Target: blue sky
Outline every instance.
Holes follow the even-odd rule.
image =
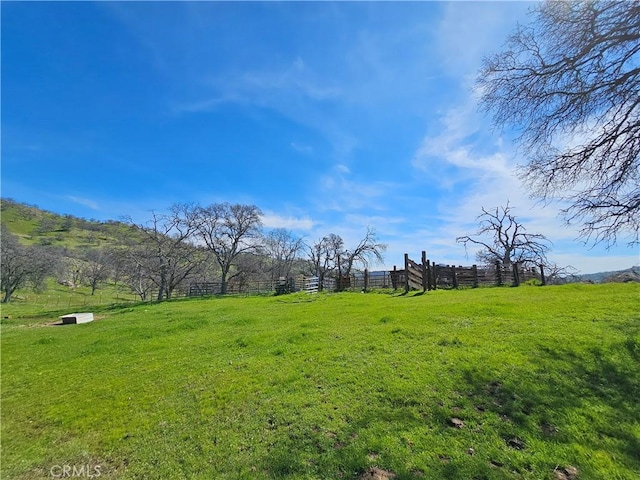
[[[454,241],[457,236],[473,233],[481,207],[491,208],[509,203],[530,233],[543,233],[554,243],[550,258],[560,265],[572,265],[584,273],[625,268],[640,263],[638,249],[626,247],[624,241],[609,250],[576,242],[577,230],[566,227],[558,216],[559,205],[542,206],[529,199],[513,172],[520,159],[509,133],[496,132],[478,108],[473,82],[483,56],[498,52],[517,22],[527,23],[528,2],[331,3],[325,2],[2,2],[2,195],[53,211],[102,220],[131,216],[140,223],[174,203],[252,203],[263,209],[265,228],[285,227],[313,241],[332,232],[341,235],[349,246],[363,236],[369,225],[388,246],[386,266],[401,265],[404,252],[418,260],[422,249],[438,263],[471,264],[475,255]]]

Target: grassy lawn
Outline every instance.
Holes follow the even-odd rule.
[[[25,305],[12,306],[11,317],[2,321],[2,479],[54,478],[65,464],[105,478],[201,479],[282,478],[317,479],[358,478],[372,467],[394,473],[397,479],[558,479],[562,468],[576,467],[579,479],[640,479],[640,284],[608,284],[439,291],[407,296],[357,293],[202,299],[94,309],[97,321],[85,325],[49,326],[61,312],[55,309],[37,312]]]

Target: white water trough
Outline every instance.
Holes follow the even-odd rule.
[[[60,317],[63,324],[78,324],[92,322],[94,319],[93,313],[71,313],[73,314],[68,314]]]

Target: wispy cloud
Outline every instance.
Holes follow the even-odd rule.
[[[441,66],[448,74],[458,76],[474,75],[481,63],[482,58],[491,54],[503,43],[506,37],[505,33],[513,30],[517,21],[521,20],[534,2],[494,2],[490,4],[483,2],[447,2],[440,23],[437,28],[437,36],[439,40],[435,47],[440,50]]]
[[[341,96],[341,89],[334,85],[323,84],[312,69],[307,66],[301,57],[297,57],[287,66],[283,69],[244,72],[234,80],[236,87],[248,93],[270,91],[284,91],[288,94],[294,92],[310,99],[318,101],[335,99]],[[211,80],[214,87],[222,83],[228,88],[227,79],[216,78]]]
[[[351,173],[349,167],[343,164],[337,164],[335,167],[335,169],[339,172],[343,174],[347,174]]]
[[[247,99],[237,94],[232,93],[228,93],[218,96],[202,98],[190,101],[181,101],[173,102],[171,108],[173,113],[181,114],[182,113],[200,113],[212,111],[223,105],[231,103],[239,104],[242,103],[247,103]]]
[[[271,108],[289,114],[293,114],[295,109],[300,107],[300,102],[334,101],[342,95],[339,87],[335,85],[325,84],[311,68],[305,64],[302,58],[296,57],[287,65],[260,70],[251,70],[236,72],[226,72],[225,75],[211,76],[201,79],[201,83],[205,86],[196,100],[187,100],[174,103],[173,108],[175,112],[201,112],[212,111],[224,104],[235,103]]]
[[[315,207],[321,211],[331,210],[345,214],[356,212],[364,208],[370,211],[386,210],[386,203],[382,200],[390,191],[398,189],[398,185],[393,182],[381,180],[352,178],[350,168],[342,164],[335,164],[329,172],[319,178],[318,183],[318,191],[316,195]]]
[[[71,201],[78,204],[89,208],[96,211],[100,210],[98,203],[90,199],[75,196],[67,195],[66,198]]]
[[[262,217],[263,226],[269,229],[282,228],[293,230],[309,231],[314,227],[315,223],[313,220],[306,216],[301,218],[292,216],[284,216],[268,210]]]
[[[462,248],[454,243],[457,236],[473,233],[477,228],[477,217],[483,207],[489,209],[510,204],[519,220],[523,222],[528,231],[545,235],[555,243],[554,248],[560,255],[567,254],[567,248],[576,247],[566,242],[577,238],[577,232],[567,227],[558,216],[558,208],[545,208],[529,196],[516,173],[516,166],[524,161],[510,138],[498,136],[492,129],[488,120],[478,112],[478,98],[481,93],[474,89],[474,78],[483,56],[488,55],[501,44],[507,32],[513,28],[516,18],[521,18],[530,5],[523,4],[515,8],[502,9],[499,3],[493,9],[479,3],[447,3],[438,29],[440,60],[444,73],[457,79],[457,85],[453,85],[454,98],[430,124],[411,161],[415,178],[421,179],[432,188],[441,191],[435,207],[439,220],[431,223],[434,227],[417,234],[438,255],[451,257]],[[472,259],[475,252],[469,252]]]
[[[305,154],[309,154],[313,152],[314,148],[310,145],[296,142],[291,142],[290,145],[293,150],[299,153]]]
[[[509,204],[514,210],[515,217],[532,233],[541,233],[554,242],[561,253],[564,242],[576,239],[577,232],[567,227],[558,216],[558,208],[546,208],[530,197],[516,173],[516,166],[523,161],[510,140],[495,136],[477,110],[477,93],[471,88],[463,88],[465,94],[439,117],[426,134],[412,161],[417,176],[421,175],[443,190],[436,207],[440,217],[437,228],[431,230],[426,234],[430,245],[444,247],[439,254],[447,255],[445,245],[454,246],[456,237],[474,233],[477,229],[477,216],[481,214],[482,208],[491,209]],[[469,251],[469,255],[472,260],[476,252]]]

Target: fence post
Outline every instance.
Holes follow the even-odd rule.
[[[406,252],[404,255],[404,261],[405,267],[404,265],[405,272],[404,277],[405,275],[405,293],[408,293],[410,288],[409,285],[409,260],[408,255]]]
[[[368,291],[369,281],[369,273],[368,269],[365,268],[364,273],[364,292],[366,292]]]
[[[422,273],[422,284],[423,292],[427,292],[428,277],[427,279],[426,255],[426,251],[423,250],[422,253],[421,263]]]
[[[457,289],[458,287],[458,282],[456,270],[455,264],[451,266],[452,276],[453,288]]]
[[[394,291],[397,290],[398,284],[398,277],[397,268],[394,264],[393,271],[391,274],[391,280],[392,286]]]
[[[500,261],[496,261],[495,263],[496,273],[496,284],[497,286],[501,286],[503,285],[502,272]]]
[[[438,268],[435,262],[432,262],[432,278],[433,290],[436,290],[437,288],[437,268]]]
[[[427,260],[426,263],[426,270],[427,284],[427,288],[428,290],[432,290],[431,271],[431,264],[430,260]]]
[[[520,285],[520,281],[518,267],[518,262],[514,262],[512,266],[513,268],[513,286],[517,287]]]
[[[478,288],[478,275],[477,266],[475,263],[473,266],[472,264],[473,280],[473,288]]]

